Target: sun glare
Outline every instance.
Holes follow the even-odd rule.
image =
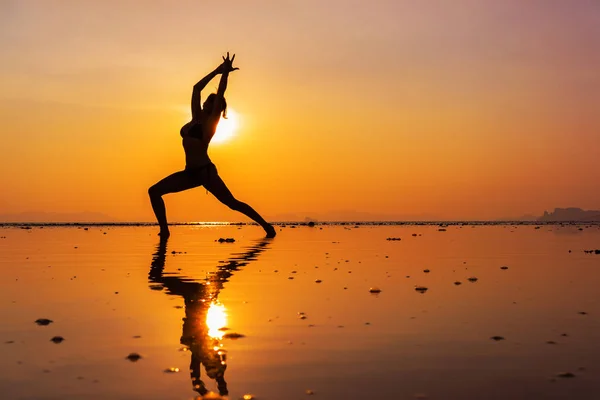
[[[206,318],[206,323],[209,330],[208,335],[213,338],[217,338],[219,339],[223,337],[224,332],[219,330],[227,325],[227,316],[224,305],[212,302],[209,307]]]
[[[228,108],[227,115],[227,119],[221,118],[217,126],[216,132],[212,139],[212,143],[222,143],[227,141],[231,139],[235,134],[237,130],[239,121],[238,114],[234,111]]]

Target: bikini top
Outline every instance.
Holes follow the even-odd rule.
[[[198,122],[196,122],[187,130],[187,136],[189,136],[198,139],[202,140],[204,136],[203,135],[202,123]],[[180,132],[180,134],[182,137],[186,136],[184,133],[184,128],[182,128]]]

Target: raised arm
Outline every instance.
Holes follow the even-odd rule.
[[[191,103],[192,119],[196,119],[200,117],[201,107],[201,98],[200,94],[202,89],[204,89],[209,82],[216,76],[221,72],[222,67],[219,66],[199,81],[194,85],[192,94]]]
[[[238,68],[234,68],[232,64],[235,58],[235,53],[230,60],[229,56],[229,52],[227,52],[227,57],[223,57],[223,62],[219,68],[221,68],[221,77],[218,88],[215,101],[213,105],[213,109],[210,111],[211,117],[218,117],[222,111],[223,107],[224,94],[226,90],[228,81],[228,76],[230,72],[240,69]]]

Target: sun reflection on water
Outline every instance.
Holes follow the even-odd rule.
[[[206,318],[206,322],[208,329],[208,335],[212,338],[219,339],[223,339],[224,331],[220,329],[226,327],[227,323],[227,317],[226,310],[224,305],[220,304],[215,301],[213,301],[210,305],[207,312]]]

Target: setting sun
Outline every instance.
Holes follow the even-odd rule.
[[[216,132],[211,142],[214,143],[222,143],[227,141],[231,139],[235,134],[238,128],[238,114],[234,111],[228,108],[227,114],[227,118],[221,118],[217,126]]]

